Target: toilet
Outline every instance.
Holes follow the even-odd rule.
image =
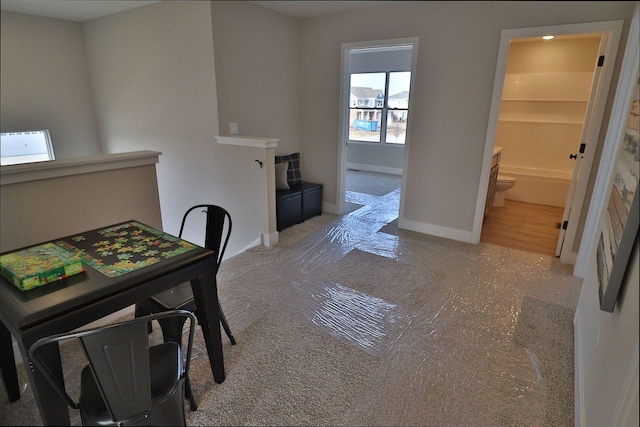
[[[493,203],[493,206],[504,206],[505,192],[510,189],[515,185],[516,179],[510,176],[498,174],[496,185],[496,190]]]

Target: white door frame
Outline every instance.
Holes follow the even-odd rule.
[[[419,37],[408,37],[404,38],[348,43],[343,43],[341,49],[341,72],[339,106],[338,164],[337,195],[337,214],[341,216],[345,211],[347,145],[349,130],[349,124],[346,110],[349,100],[348,74],[350,55],[351,50],[362,48],[371,47],[406,45],[412,45],[412,55],[410,89],[412,92],[415,88],[416,68]],[[410,94],[409,101],[405,141],[399,214],[401,218],[403,211],[405,182],[408,159],[408,148],[410,144],[413,107],[413,98]]]
[[[606,33],[608,41],[608,47],[602,72],[601,83],[598,88],[599,94],[593,113],[593,141],[587,141],[587,147],[582,164],[581,175],[577,180],[586,186],[591,172],[597,141],[603,118],[618,47],[623,25],[623,20],[597,22],[502,30],[496,69],[492,99],[490,110],[480,182],[479,183],[477,201],[472,233],[472,242],[477,244],[480,240],[492,158],[496,135],[509,49],[511,40],[519,38],[540,37],[546,34],[564,35],[598,33]],[[581,207],[573,210],[573,226],[577,226],[585,194],[584,190],[581,198],[578,193],[574,199],[575,206]],[[574,242],[568,242],[571,248]]]
[[[580,278],[585,278],[598,236],[599,223],[605,209],[611,185],[611,177],[616,158],[618,148],[623,136],[626,122],[628,118],[628,109],[631,97],[631,89],[635,83],[634,77],[638,71],[638,65],[640,61],[640,10],[636,7],[630,28],[613,104],[611,112],[611,119],[608,126],[589,209],[573,274]]]
[[[575,264],[575,254],[572,247],[563,243],[571,242],[573,247],[579,219],[571,214],[574,209],[580,210],[583,204],[587,183],[585,179],[579,179],[585,175],[581,173],[584,167],[581,163],[586,155],[578,149],[573,173],[565,204],[555,255],[560,258],[563,263]],[[586,113],[583,123],[581,134],[578,146],[582,144],[586,147],[596,147],[601,123],[594,123],[594,111],[597,105],[598,98],[607,95],[600,92],[599,88],[602,76],[603,67],[597,65],[593,74],[592,81]],[[606,57],[608,46],[608,33],[602,33],[597,57]],[[590,150],[588,160],[592,168],[594,150]],[[594,134],[593,124],[597,126],[598,132]],[[573,200],[578,200],[580,205],[575,204]],[[564,227],[565,221],[568,226]]]

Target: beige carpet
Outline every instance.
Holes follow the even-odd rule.
[[[200,406],[196,412],[187,411],[188,425],[409,425],[432,426],[573,426],[573,316],[582,281],[571,276],[571,268],[553,258],[487,244],[470,245],[397,229],[397,191],[386,194],[343,217],[325,214],[283,231],[280,244],[274,248],[257,247],[224,261],[219,276],[221,302],[238,343],[233,347],[223,334],[226,382],[214,384],[199,329],[191,373],[192,384]],[[0,393],[0,425],[36,425],[41,423],[23,370],[19,371],[24,390],[21,400],[9,405],[3,388]],[[68,370],[71,383],[78,371]]]

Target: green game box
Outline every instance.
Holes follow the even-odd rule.
[[[82,259],[75,256],[70,252],[52,243],[46,243],[0,256],[0,274],[6,278],[23,292],[85,271]]]

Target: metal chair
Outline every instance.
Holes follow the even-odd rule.
[[[186,221],[190,214],[197,209],[203,208],[202,212],[206,213],[205,248],[212,250],[215,254],[217,263],[216,272],[221,264],[231,232],[232,226],[231,216],[225,209],[216,205],[205,204],[194,206],[187,210],[183,217],[178,237],[182,238]],[[197,315],[196,305],[190,282],[186,282],[136,304],[135,317],[176,309],[187,310],[193,312]],[[220,321],[233,346],[236,343],[219,302]],[[191,390],[189,378],[186,380],[186,396],[190,403],[191,410],[197,410],[197,404]],[[163,330],[164,336],[169,336],[182,329],[180,324],[168,325],[164,323]]]
[[[137,318],[116,324],[75,332],[59,334],[39,339],[29,350],[30,359],[70,407],[79,410],[83,425],[186,425],[184,405],[185,385],[190,363],[196,318],[193,313],[183,310],[176,310]],[[74,339],[79,341],[88,360],[80,375],[81,390],[76,402],[67,391],[63,379],[53,373],[51,369],[38,353],[43,346],[54,345]],[[148,323],[155,319],[162,321],[173,321],[177,319],[183,324],[190,318],[186,352],[181,339],[177,342],[164,342],[153,346],[149,346]]]

